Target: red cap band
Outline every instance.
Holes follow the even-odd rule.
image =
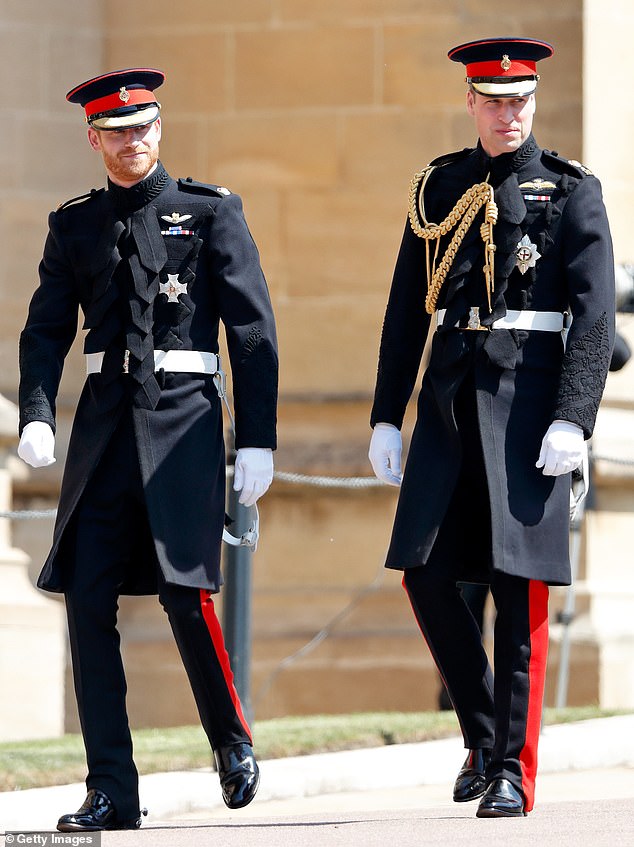
[[[155,96],[152,92],[145,89],[128,89],[124,87],[117,92],[97,99],[90,102],[85,105],[85,109],[87,120],[93,115],[111,111],[122,107],[143,104],[150,105],[156,102]]]
[[[535,75],[537,73],[536,62],[528,60],[513,60],[502,63],[499,59],[495,61],[475,62],[466,65],[466,73],[468,78],[490,77],[511,77]]]

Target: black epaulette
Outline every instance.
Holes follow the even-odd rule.
[[[576,160],[569,160],[561,156],[556,151],[544,150],[542,152],[546,158],[555,161],[560,168],[562,168],[563,172],[567,173],[578,178],[582,178],[593,175],[592,171]]]
[[[198,182],[189,177],[178,179],[178,185],[185,190],[203,194],[212,194],[216,196],[229,196],[232,192],[228,189],[222,186],[215,185]]]
[[[104,192],[106,188],[102,187],[98,189],[93,188],[90,192],[70,199],[64,202],[57,207],[56,212],[59,213],[70,205],[92,199]]]
[[[462,150],[443,155],[431,161],[429,166],[437,167],[452,163],[453,162],[459,161],[471,154],[475,148],[463,148]]]

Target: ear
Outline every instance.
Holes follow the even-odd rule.
[[[472,117],[474,117],[475,111],[475,93],[469,88],[466,93],[466,107],[468,114]]]
[[[92,149],[99,152],[101,151],[101,145],[99,135],[97,131],[92,127],[88,127],[87,133],[88,141]]]

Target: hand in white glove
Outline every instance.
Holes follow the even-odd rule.
[[[570,472],[578,467],[582,463],[585,449],[583,430],[576,424],[561,420],[556,420],[551,424],[544,437],[542,443],[539,458],[536,464],[537,468],[543,467],[543,474],[549,476],[558,476]]]
[[[268,490],[273,478],[273,457],[271,448],[240,448],[237,452],[235,462],[233,487],[235,492],[240,491],[239,502],[246,506],[252,506]]]
[[[402,440],[400,431],[396,426],[386,423],[377,423],[374,428],[369,449],[369,458],[377,478],[386,483],[395,486],[400,486],[402,478],[401,467]]]
[[[48,466],[56,461],[54,457],[55,437],[50,425],[42,421],[32,421],[24,427],[17,451],[20,458],[28,464],[35,468]]]

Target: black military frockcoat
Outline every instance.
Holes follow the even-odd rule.
[[[130,390],[130,376],[121,373],[130,322],[134,264],[136,276],[151,292],[153,348],[218,352],[219,322],[224,324],[231,366],[236,426],[236,447],[276,447],[277,348],[273,314],[256,247],[245,222],[239,197],[221,188],[168,177],[161,164],[152,175],[129,190],[112,185],[52,212],[40,272],[40,284],[33,297],[20,342],[20,430],[31,421],[44,421],[55,428],[55,403],[64,360],[76,334],[78,307],[84,313],[85,353],[106,352],[102,373],[89,375],[78,402],[63,480],[52,548],[39,578],[39,587],[62,592],[72,533],[72,515],[124,410],[131,408],[151,529],[160,566],[168,582],[217,591],[220,585],[220,552],[225,506],[225,462],[221,405],[211,376],[182,373],[158,373],[161,395],[155,409],[138,408]],[[156,591],[155,574],[143,567],[141,554],[122,593],[150,593]],[[175,297],[159,291],[169,274],[187,289]],[[153,550],[144,559],[153,561]]]
[[[553,584],[569,583],[568,534],[570,476],[546,477],[535,467],[543,436],[553,419],[576,422],[590,438],[609,365],[614,329],[614,268],[610,234],[599,181],[584,168],[539,148],[531,135],[518,151],[489,159],[481,146],[439,159],[424,188],[425,219],[440,224],[468,188],[487,179],[493,185],[500,218],[495,226],[495,285],[492,314],[488,312],[483,270],[484,250],[480,232],[482,212],[469,229],[441,290],[437,306],[448,310],[442,326],[435,333],[418,401],[418,411],[398,503],[386,566],[401,569],[426,563],[440,537],[462,576],[485,580],[488,568]],[[416,235],[408,221],[398,257],[382,332],[372,423],[385,422],[400,427],[416,379],[431,321],[424,304],[427,291],[425,241]],[[505,315],[507,309],[569,312],[573,318],[564,349],[561,333],[499,329],[470,332],[452,327],[478,305],[485,325]],[[462,456],[465,442],[470,452],[481,449],[483,479],[468,502],[456,500],[466,461],[473,466],[473,456]],[[459,435],[455,417],[456,397],[472,393],[472,433]],[[523,275],[517,265],[517,246],[526,233],[541,256]],[[441,241],[441,257],[452,232]]]

